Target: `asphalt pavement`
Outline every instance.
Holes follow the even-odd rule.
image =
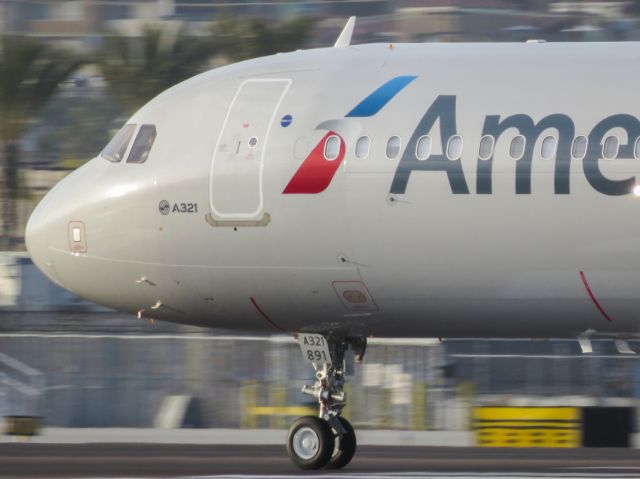
[[[499,477],[503,479],[509,477],[619,477],[640,478],[640,450],[628,449],[515,449],[448,447],[409,447],[361,446],[350,466],[340,471],[324,471],[302,472],[290,464],[283,446],[253,446],[142,444],[54,444],[0,443],[0,477],[54,478],[61,477],[163,478],[168,477],[280,477],[284,476],[309,478],[314,476],[337,477],[397,478],[422,477]]]

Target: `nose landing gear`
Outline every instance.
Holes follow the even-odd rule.
[[[356,438],[354,429],[349,422],[341,416],[347,398],[344,391],[345,375],[345,367],[344,354],[350,346],[353,350],[357,361],[361,361],[366,348],[366,338],[345,338],[332,335],[308,334],[300,333],[298,338],[303,355],[316,368],[316,383],[311,386],[303,386],[302,392],[316,398],[319,403],[319,417],[307,416],[297,419],[288,431],[287,450],[293,463],[303,469],[319,469],[323,467],[334,469],[342,468],[350,462],[356,452]]]

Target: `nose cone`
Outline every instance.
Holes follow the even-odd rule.
[[[49,247],[49,234],[48,230],[50,226],[49,216],[47,213],[50,193],[36,206],[29,219],[25,231],[25,241],[27,249],[33,262],[40,270],[44,274],[55,283],[61,286],[60,282],[55,273]]]

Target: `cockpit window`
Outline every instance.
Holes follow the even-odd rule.
[[[127,124],[116,133],[116,134],[104,149],[100,155],[111,162],[120,162],[123,158],[126,152],[131,139],[136,128],[136,125],[132,124]]]
[[[153,125],[142,125],[139,130],[128,157],[127,163],[145,163],[157,135],[156,127]]]

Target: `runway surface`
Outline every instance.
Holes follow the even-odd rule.
[[[199,445],[103,444],[65,445],[0,443],[0,477],[101,477],[124,478],[144,477],[148,478],[181,477],[256,477],[285,478],[321,476],[326,479],[331,477],[404,478],[498,477],[502,479],[521,477],[581,477],[640,478],[640,449],[519,449],[365,446],[360,448],[351,465],[340,471],[316,471],[309,473],[300,471],[290,464],[283,446],[205,446]]]

